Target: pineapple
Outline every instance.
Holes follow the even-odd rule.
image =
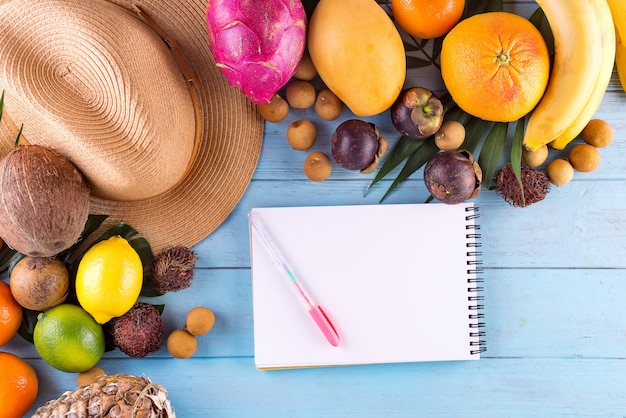
[[[161,385],[153,384],[147,377],[138,377],[127,374],[117,374],[109,376],[103,376],[90,385],[82,386],[73,391],[66,392],[59,398],[48,402],[36,410],[32,418],[91,417],[106,417],[167,418],[175,418],[175,413],[167,397],[167,391]]]

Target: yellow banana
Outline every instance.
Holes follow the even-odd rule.
[[[606,0],[536,0],[543,10],[552,30],[555,45],[554,62],[549,82],[544,95],[530,116],[523,141],[525,147],[531,150],[536,150],[541,146],[551,142],[566,130],[580,114],[590,97],[600,73],[603,43],[602,34],[602,25],[607,23],[603,18],[602,7],[607,8]]]
[[[626,91],[626,47],[624,43],[626,40],[626,2],[623,0],[606,0],[611,10],[616,32],[616,54],[615,61],[621,85],[623,90]]]
[[[565,148],[570,142],[578,136],[597,111],[603,99],[612,75],[616,53],[616,32],[613,23],[613,19],[610,8],[605,5],[601,5],[598,9],[601,14],[601,19],[603,23],[601,30],[603,39],[602,56],[600,63],[600,72],[596,81],[592,92],[580,113],[570,126],[555,139],[551,142],[551,146],[556,149],[561,150]],[[603,3],[606,0],[602,0],[597,3]]]

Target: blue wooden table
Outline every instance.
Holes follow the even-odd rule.
[[[544,201],[523,209],[511,207],[492,191],[485,190],[475,201],[481,206],[484,262],[487,350],[479,361],[356,366],[259,372],[254,365],[249,239],[246,211],[257,206],[329,205],[378,203],[394,176],[364,195],[374,175],[362,175],[335,167],[329,180],[314,184],[303,175],[302,165],[307,153],[291,149],[284,136],[289,123],[305,116],[317,123],[319,138],[313,149],[329,153],[330,134],[338,123],[353,116],[347,110],[338,121],[321,123],[312,110],[292,112],[281,124],[266,124],[262,154],[249,188],[232,214],[214,233],[194,247],[199,259],[192,288],[148,301],[167,304],[164,314],[168,330],[180,327],[189,308],[200,305],[212,308],[218,316],[214,330],[199,339],[199,349],[191,359],[173,359],[164,348],[145,359],[131,359],[116,350],[105,354],[99,364],[109,374],[121,372],[147,376],[166,387],[179,417],[383,417],[446,416],[451,417],[626,416],[626,188],[626,97],[615,74],[597,116],[611,122],[615,133],[613,144],[601,150],[602,163],[594,173],[577,173],[571,184],[553,189]],[[76,375],[57,371],[41,360],[32,346],[17,337],[2,349],[22,356],[35,368],[41,384],[36,406],[75,388]],[[415,203],[427,200],[420,170],[390,196],[384,203]],[[441,85],[436,70],[428,68],[413,72],[407,83],[438,89]],[[376,124],[393,145],[399,136],[391,127],[388,113],[366,119]],[[533,1],[504,3],[506,9],[528,17],[537,6]]]

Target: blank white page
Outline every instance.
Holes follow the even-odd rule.
[[[263,224],[312,298],[323,308],[337,329],[341,339],[339,346],[333,347],[318,329],[293,286],[282,273],[255,230],[251,228],[251,246],[255,363],[258,368],[277,368],[401,362],[478,359],[480,355],[469,344],[478,344],[478,338],[469,335],[478,331],[470,326],[478,321],[470,317],[474,284],[469,282],[473,248],[467,248],[473,233],[473,204],[450,205],[431,203],[418,204],[264,208],[256,208],[251,211]]]

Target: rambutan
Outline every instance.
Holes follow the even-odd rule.
[[[159,350],[164,342],[166,334],[166,327],[161,315],[155,306],[147,303],[140,302],[136,302],[134,306],[125,314],[110,321],[110,329],[113,339],[113,344],[124,353],[131,357],[138,358],[144,357]]]
[[[521,207],[525,207],[544,199],[550,190],[550,183],[546,174],[534,168],[524,165],[521,166],[521,171],[520,175],[521,187],[514,173],[511,163],[507,163],[498,172],[495,185],[497,193],[507,202],[512,206]]]
[[[154,287],[159,293],[163,294],[170,291],[178,291],[190,287],[193,278],[196,258],[195,253],[186,247],[182,246],[175,246],[162,251],[155,256],[151,271],[151,282]]]

